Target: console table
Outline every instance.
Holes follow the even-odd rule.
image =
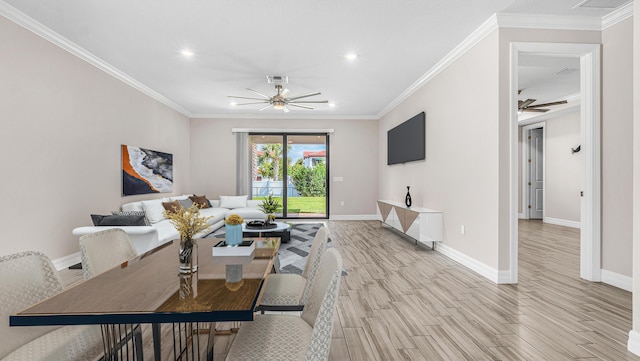
[[[418,242],[429,245],[429,242],[432,249],[435,249],[435,243],[442,241],[443,215],[441,211],[418,207],[406,207],[403,203],[385,200],[378,200],[377,203],[381,218],[381,221],[416,240],[416,246]]]

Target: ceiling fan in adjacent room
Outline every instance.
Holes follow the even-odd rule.
[[[546,112],[551,109],[541,109],[541,108],[553,106],[567,103],[567,100],[563,100],[561,101],[538,104],[533,105],[537,99],[530,99],[523,100],[518,100],[518,112]],[[520,94],[522,90],[518,90],[518,94]]]
[[[268,96],[252,89],[248,88],[246,89],[264,98],[256,98],[236,96],[228,96],[229,98],[253,100],[256,100],[256,102],[241,103],[237,104],[238,106],[256,104],[269,104],[258,110],[262,111],[271,107],[275,109],[282,110],[286,113],[290,112],[287,106],[296,107],[313,110],[314,108],[305,104],[317,104],[328,103],[328,100],[299,100],[301,99],[322,94],[320,92],[316,92],[293,97],[287,97],[290,89],[283,89],[282,85],[278,84],[274,86],[277,92],[274,96]]]

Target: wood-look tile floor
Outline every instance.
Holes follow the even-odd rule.
[[[496,285],[437,252],[416,246],[402,236],[376,221],[328,221],[331,237],[342,254],[347,275],[343,277],[333,334],[330,361],[351,360],[576,360],[640,360],[626,350],[628,332],[631,328],[631,293],[604,284],[587,282],[579,278],[579,232],[575,229],[545,224],[539,221],[520,221],[519,252],[519,285]],[[215,336],[215,360],[223,360],[233,340],[232,336]],[[145,359],[152,360],[150,329],[144,326]],[[63,276],[70,284],[81,277],[81,272],[64,270]],[[163,328],[164,338],[170,338],[168,328]]]

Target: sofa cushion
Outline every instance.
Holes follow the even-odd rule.
[[[122,211],[144,211],[142,206],[142,202],[138,201],[136,202],[132,202],[123,204],[121,207]]]
[[[162,201],[162,205],[165,210],[169,213],[176,213],[184,208],[182,207],[181,203],[177,200],[173,200],[175,201],[163,202]]]
[[[247,196],[245,195],[243,196],[220,196],[220,207],[225,208],[233,209],[236,208],[243,208],[247,207]]]
[[[257,208],[252,208],[246,207],[244,208],[236,208],[226,211],[225,218],[233,214],[237,214],[242,217],[245,221],[250,220],[266,220],[266,214]]]
[[[200,196],[195,196],[195,195],[188,198],[194,203],[198,204],[198,206],[202,209],[209,208],[212,206],[211,205],[206,197],[206,195]]]
[[[169,200],[167,199],[156,199],[158,200],[142,201],[142,207],[146,215],[151,222],[152,223],[156,223],[165,219],[163,212],[166,210],[161,203]]]
[[[92,214],[91,216],[94,226],[145,226],[145,216],[137,216],[129,215],[125,216],[115,215],[98,215]]]
[[[158,234],[158,239],[161,244],[168,241],[176,239],[180,239],[180,235],[172,223],[168,220],[164,220],[154,224],[153,227],[157,230]]]
[[[206,217],[213,217],[209,219],[206,222],[213,225],[214,224],[225,219],[226,214],[228,211],[228,209],[220,208],[216,208],[210,207],[212,208],[201,209],[200,212],[201,216]]]
[[[184,209],[188,209],[192,206],[194,202],[190,199],[189,198],[182,200],[178,200],[178,201]]]
[[[151,223],[146,216],[146,214],[142,211],[112,211],[112,215],[121,216],[144,216],[145,218],[145,225],[147,226],[151,226]]]
[[[169,197],[169,200],[172,201],[178,200],[183,200],[187,199],[194,194],[183,194],[185,195]]]

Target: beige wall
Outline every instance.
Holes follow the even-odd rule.
[[[545,148],[545,197],[544,214],[545,218],[552,218],[558,220],[580,222],[580,193],[582,185],[582,152],[572,154],[570,150],[580,144],[580,112],[574,112],[547,120],[545,130],[546,141]]]
[[[628,19],[602,32],[602,64],[603,68],[602,85],[602,195],[602,268],[628,277],[632,277],[632,256],[633,204],[632,200],[633,188],[632,177],[633,161],[633,79],[631,75],[633,71],[633,19]]]
[[[469,256],[494,269],[498,268],[498,157],[498,31],[483,40],[397,107],[382,118],[379,123],[378,140],[380,147],[378,158],[380,184],[379,198],[402,201],[407,185],[411,186],[413,200],[415,205],[444,211],[444,245]],[[391,166],[386,165],[386,131],[422,111],[426,112],[426,160]],[[463,236],[459,230],[463,224],[466,230]]]
[[[373,120],[352,120],[348,119],[330,120],[288,119],[191,119],[191,179],[192,191],[216,198],[220,195],[235,195],[236,178],[235,173],[236,158],[235,137],[231,128],[245,128],[266,130],[273,129],[335,129],[330,136],[330,216],[371,217],[376,213],[376,205],[378,182],[376,177],[378,164],[376,163],[379,145],[377,135],[377,122]],[[343,177],[343,182],[334,182],[332,177]],[[344,206],[339,205],[344,200]]]
[[[6,206],[0,208],[0,255],[26,250],[41,250],[54,260],[78,252],[78,239],[70,234],[73,228],[91,224],[90,213],[103,214],[119,208],[120,204],[131,200],[150,197],[133,197],[121,198],[120,144],[128,144],[173,153],[174,157],[175,193],[180,193],[189,189],[189,126],[188,119],[63,50],[0,16],[0,120],[2,127],[0,134],[0,151],[3,155],[2,178],[3,199]]]

